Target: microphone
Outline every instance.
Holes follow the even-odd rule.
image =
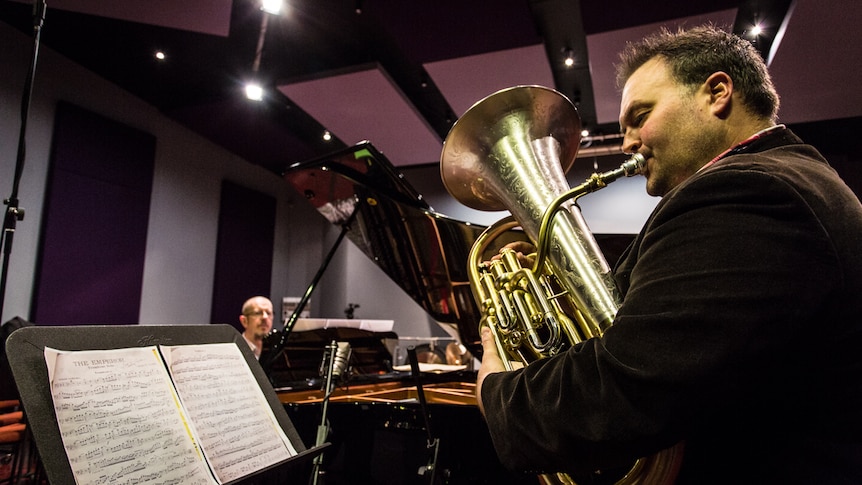
[[[349,362],[352,352],[351,347],[349,342],[337,342],[333,339],[330,344],[325,347],[322,360],[319,367],[319,375],[325,380],[324,385],[326,389],[330,388],[330,381],[344,380],[349,372]]]
[[[351,347],[349,342],[337,342],[337,346],[335,354],[332,373],[333,377],[341,377],[348,370],[351,353]]]

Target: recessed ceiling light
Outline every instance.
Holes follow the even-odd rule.
[[[564,60],[564,65],[569,68],[573,67],[575,63],[575,55],[572,49],[565,49],[564,52],[565,55]]]
[[[250,100],[257,101],[261,101],[263,97],[263,90],[261,86],[256,83],[250,82],[246,84],[245,89],[246,97]]]
[[[278,15],[282,8],[283,4],[283,0],[263,0],[262,3],[261,9],[266,12],[271,14]]]

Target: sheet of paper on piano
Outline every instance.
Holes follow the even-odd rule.
[[[467,369],[467,365],[454,365],[446,364],[428,363],[418,362],[420,372],[437,373],[442,373],[459,371]],[[409,364],[393,366],[393,370],[407,372],[411,372],[411,367]]]
[[[344,319],[298,318],[294,326],[293,331],[306,331],[331,328],[354,328],[374,332],[391,332],[394,325],[394,320],[372,320],[350,319]]]

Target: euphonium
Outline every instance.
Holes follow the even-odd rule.
[[[538,86],[519,86],[497,92],[476,103],[455,123],[445,141],[441,157],[441,175],[448,192],[462,203],[474,209],[490,211],[508,210],[512,215],[487,228],[472,246],[468,262],[472,291],[482,313],[481,324],[491,328],[499,354],[509,370],[542,358],[550,357],[583,340],[600,335],[612,324],[621,300],[609,267],[575,203],[578,197],[599,189],[620,177],[638,174],[644,165],[643,155],[635,155],[615,170],[593,175],[578,187],[570,190],[564,174],[575,161],[580,141],[580,120],[575,107],[566,97],[554,90]],[[659,484],[673,482],[680,465],[681,444],[655,455],[639,459],[617,484]],[[522,267],[513,250],[503,249],[499,259],[489,262],[487,251],[498,237],[519,226],[537,249],[532,268]],[[568,475],[556,474],[541,477],[547,482],[575,483]]]

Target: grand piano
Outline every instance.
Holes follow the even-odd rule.
[[[295,332],[290,318],[283,333],[268,341],[261,359],[278,394],[305,442],[314,443],[322,411],[325,349],[330,340],[350,341],[354,347],[349,374],[341,379],[328,396],[327,415],[331,433],[328,439],[334,445],[323,457],[327,484],[382,484],[429,483],[430,473],[421,474],[432,461],[436,468],[435,478],[438,483],[537,483],[534,476],[508,473],[498,461],[474,398],[475,372],[468,369],[443,373],[399,371],[392,367],[392,357],[383,342],[398,336],[340,328]],[[478,328],[480,314],[471,294],[466,268],[467,254],[484,227],[455,220],[436,212],[372,144],[364,142],[317,159],[288,166],[283,176],[314,208],[375,263],[436,321],[455,328],[461,342],[473,355],[482,355]],[[440,442],[436,457],[428,447],[430,434]],[[516,230],[510,237],[500,238],[499,245],[522,236]]]
[[[383,342],[396,335],[364,332],[348,328],[328,328],[313,332],[291,332],[294,317],[289,318],[282,334],[265,346],[262,364],[274,355],[273,366],[264,365],[279,396],[305,442],[314,443],[323,408],[327,407],[333,447],[323,457],[328,484],[429,484],[429,475],[418,473],[434,462],[436,483],[456,484],[536,484],[537,476],[508,472],[499,462],[474,397],[476,373],[470,369],[444,373],[397,371],[392,365],[392,357]],[[436,321],[453,327],[470,353],[482,358],[478,327],[481,315],[471,293],[466,267],[469,250],[485,227],[456,220],[436,212],[379,151],[367,141],[323,157],[289,166],[283,176],[325,218],[375,263]],[[354,343],[350,372],[332,389],[323,407],[323,368],[327,345],[334,340]],[[632,236],[595,236],[608,261],[620,254]],[[526,238],[517,228],[497,239],[487,250],[488,258],[509,242]],[[428,447],[430,437],[438,439],[438,455]],[[315,288],[312,281],[306,296]]]

